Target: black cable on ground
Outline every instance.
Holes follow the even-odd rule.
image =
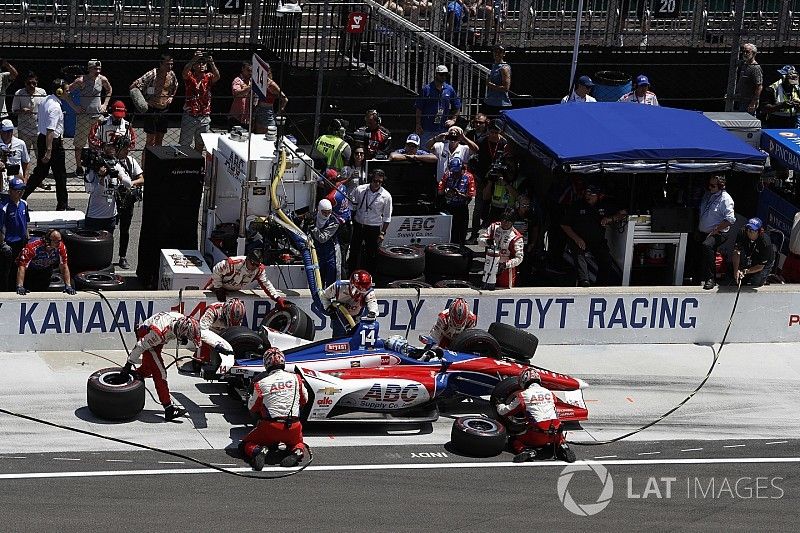
[[[725,331],[717,351],[711,345],[711,349],[714,355],[710,368],[701,382],[691,393],[680,402],[672,408],[653,421],[641,427],[620,436],[610,439],[599,441],[566,441],[570,444],[585,446],[593,446],[609,444],[620,441],[655,425],[666,418],[688,402],[695,394],[701,390],[711,376],[715,367],[727,338],[738,303],[741,290],[741,279],[738,283],[734,302]]]

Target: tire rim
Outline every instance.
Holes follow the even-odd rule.
[[[86,281],[91,282],[117,282],[117,277],[109,274],[99,273],[90,273],[92,274],[87,274],[83,276]]]
[[[435,249],[441,252],[449,253],[454,254],[452,253],[460,254],[462,250],[460,246],[449,244],[443,244],[441,245],[434,245]]]
[[[463,422],[465,428],[478,432],[483,433],[498,429],[498,424],[492,420],[481,418],[477,418],[473,419],[469,419]]]
[[[125,387],[133,381],[133,377],[129,375],[127,381],[124,383],[119,383],[118,378],[122,372],[115,370],[101,373],[98,377],[98,381],[104,385],[110,387],[118,388]]]
[[[268,322],[264,324],[269,328],[275,330],[282,333],[286,333],[290,327],[292,323],[292,318],[291,314],[286,311],[280,311],[273,315]]]
[[[389,247],[388,251],[395,254],[406,256],[416,255],[416,251],[408,247]]]

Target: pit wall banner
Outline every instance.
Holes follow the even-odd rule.
[[[621,287],[583,290],[572,288],[519,289],[485,292],[462,289],[415,289],[378,290],[380,334],[385,338],[409,332],[408,338],[416,342],[418,335],[428,333],[439,313],[457,296],[465,297],[479,319],[479,327],[485,329],[493,322],[502,322],[536,334],[543,344],[719,343],[727,325],[735,299],[735,290],[708,291],[679,287]],[[94,294],[80,292],[74,297],[58,293],[21,296],[9,294],[0,299],[0,351],[121,349],[120,330],[130,348],[135,341],[134,326],[156,312],[174,310],[199,318],[207,304],[215,302],[214,294],[201,291],[160,291],[156,292],[106,292],[110,306]],[[800,342],[800,286],[773,286],[742,291],[727,342]],[[238,294],[247,305],[247,325],[255,328],[274,305],[261,291],[245,291]],[[318,340],[330,334],[329,317],[311,310],[311,299],[308,292],[290,291],[289,298],[315,319]]]

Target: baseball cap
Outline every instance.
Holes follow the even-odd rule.
[[[588,88],[590,88],[594,86],[594,84],[591,78],[587,75],[584,75],[579,77],[577,83],[584,86]]]
[[[745,226],[748,229],[752,230],[757,231],[761,229],[763,225],[763,222],[758,218],[755,217],[748,220]]]
[[[12,190],[23,190],[27,187],[26,186],[22,179],[18,178],[14,178],[9,181],[9,189]]]
[[[640,74],[640,75],[636,77],[636,85],[650,85],[649,79],[646,75]]]
[[[118,101],[113,102],[111,106],[110,111],[113,117],[118,118],[124,118],[126,115],[126,107],[122,101],[116,100]]]
[[[325,172],[325,178],[326,178],[330,181],[335,182],[339,179],[340,175],[340,173],[334,168],[328,168]]]
[[[87,67],[90,68],[97,67],[101,67],[102,65],[100,60],[94,59],[90,59],[88,62]]]
[[[447,66],[443,65],[438,65],[435,70],[436,73],[438,74],[442,73],[446,74],[449,73]]]
[[[784,65],[782,68],[777,70],[778,73],[784,76],[791,74],[796,74],[797,72],[794,66],[792,65]]]
[[[0,131],[5,132],[13,131],[14,127],[13,122],[9,119],[3,119],[0,123]]]
[[[419,146],[420,144],[420,139],[419,135],[413,133],[408,136],[406,140],[406,144],[413,144]]]

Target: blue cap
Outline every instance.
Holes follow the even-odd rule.
[[[591,78],[587,75],[583,75],[578,78],[577,83],[584,86],[588,88],[590,88],[594,86],[594,84]]]
[[[650,85],[650,83],[648,77],[642,74],[640,74],[640,75],[636,77],[636,85]]]
[[[414,144],[418,146],[420,145],[420,136],[415,133],[413,133],[408,136],[406,140],[406,144]]]
[[[763,224],[762,220],[754,217],[748,220],[745,226],[746,228],[754,231],[758,231],[762,228]]]
[[[461,172],[463,167],[463,163],[461,157],[455,157],[450,160],[448,166],[449,172]]]
[[[779,68],[777,72],[783,76],[796,73],[796,70],[794,66],[790,65],[784,65],[780,70]]]
[[[12,190],[24,190],[26,187],[25,183],[22,179],[18,178],[14,178],[9,181],[9,189]]]

